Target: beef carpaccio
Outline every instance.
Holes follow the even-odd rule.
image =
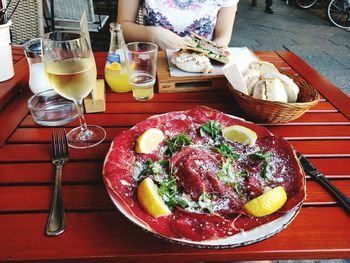
[[[129,130],[125,131],[114,139],[104,164],[103,177],[108,190],[122,212],[127,214],[128,218],[135,218],[147,229],[163,237],[176,240],[187,240],[194,243],[209,240],[216,240],[225,239],[240,233],[251,230],[275,220],[300,204],[305,197],[305,189],[304,176],[294,151],[288,142],[282,138],[274,136],[265,128],[204,106],[200,106],[187,111],[173,112],[151,117],[139,123]],[[162,191],[163,198],[171,209],[172,213],[163,217],[154,218],[143,210],[136,199],[136,190],[142,179],[147,176],[151,177]],[[261,217],[254,217],[247,214],[242,208],[248,201],[277,186],[283,186],[287,194],[287,201],[281,209],[269,215]],[[257,139],[254,145],[248,146],[233,142],[205,131],[202,126],[209,123],[223,127],[238,125],[244,126],[256,132]],[[137,138],[150,128],[156,128],[163,131],[165,138],[151,154],[140,154],[135,152],[135,146]],[[218,150],[223,145],[234,151],[229,153],[229,159],[225,149]],[[268,162],[262,157],[268,155]]]

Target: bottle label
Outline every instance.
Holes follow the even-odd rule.
[[[107,63],[110,64],[114,62],[116,62],[120,64],[121,62],[121,58],[119,54],[108,54]]]

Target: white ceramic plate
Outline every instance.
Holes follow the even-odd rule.
[[[302,205],[302,201],[292,209],[287,212],[280,217],[274,220],[254,228],[248,231],[242,232],[235,235],[213,240],[195,241],[183,238],[176,238],[158,233],[155,229],[151,228],[146,222],[136,216],[130,207],[120,199],[116,197],[112,189],[106,184],[110,197],[115,205],[122,214],[127,217],[130,221],[156,236],[167,240],[173,242],[196,247],[207,248],[229,248],[243,246],[255,243],[271,237],[287,227],[292,221],[298,213]],[[236,118],[244,121],[243,119],[228,115],[232,118]],[[305,187],[305,177],[303,177],[304,182],[303,186]],[[108,160],[109,150],[105,162]],[[156,117],[161,115],[156,115]]]

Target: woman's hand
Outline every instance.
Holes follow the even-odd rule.
[[[178,35],[167,29],[166,29],[159,26],[155,27],[152,27],[153,38],[153,42],[155,42],[161,50],[170,49],[178,49],[183,47],[184,45],[182,37],[178,36]]]

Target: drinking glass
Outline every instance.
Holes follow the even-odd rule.
[[[147,42],[133,42],[127,44],[126,48],[128,68],[128,78],[132,88],[133,97],[139,101],[146,101],[152,99],[154,95],[154,86],[156,78],[156,74],[157,58],[158,47],[156,44]]]
[[[84,116],[82,104],[83,100],[92,90],[96,85],[96,78],[97,74],[95,62],[91,48],[85,36],[82,32],[59,31],[54,31],[44,35],[42,39],[42,47],[44,67],[47,77],[51,86],[57,93],[66,98],[74,101],[79,111],[80,122],[80,126],[71,130],[67,135],[69,145],[74,148],[85,148],[92,147],[102,142],[106,136],[106,132],[102,127],[94,125],[87,125]]]

